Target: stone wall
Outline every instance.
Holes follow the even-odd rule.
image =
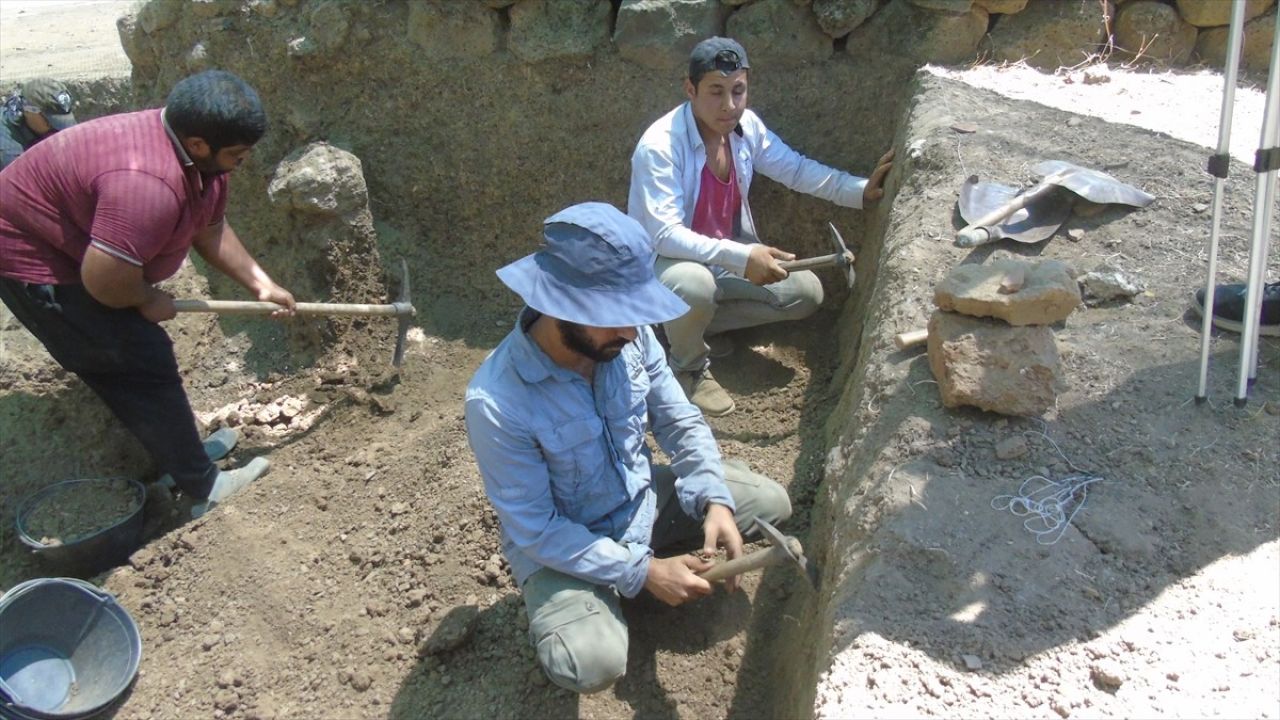
[[[191,72],[213,67],[230,69],[259,88],[273,123],[251,162],[235,176],[232,219],[268,266],[304,298],[324,299],[333,282],[313,256],[325,252],[266,200],[266,186],[280,160],[300,148],[320,140],[355,154],[363,164],[384,264],[408,258],[428,332],[475,336],[513,310],[513,298],[496,281],[491,271],[535,246],[541,218],[572,202],[595,198],[625,205],[632,145],[649,122],[684,100],[680,84],[688,50],[702,36],[727,33],[743,41],[752,59],[752,105],[774,130],[802,153],[862,175],[888,146],[912,71],[924,62],[968,63],[981,56],[1053,66],[1077,62],[1099,51],[1115,7],[1090,0],[521,0],[151,0],[118,23],[140,105],[158,106],[173,83]],[[765,239],[799,253],[824,250],[822,224],[831,219],[855,242],[861,234],[862,214],[782,191],[763,179],[752,198]],[[1152,10],[1153,0],[1129,0],[1120,4],[1120,21],[1142,8],[1155,22],[1174,10],[1207,26],[1217,0],[1181,0],[1162,14]],[[1250,0],[1250,13],[1273,12],[1274,0]],[[215,291],[230,291],[214,277]]]

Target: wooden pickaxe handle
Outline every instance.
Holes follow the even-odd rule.
[[[916,330],[895,334],[894,339],[894,344],[899,349],[906,349],[919,344],[927,340],[927,329],[918,329]]]
[[[784,563],[792,559],[786,548],[776,545],[749,555],[720,563],[698,575],[704,579],[713,582],[721,581],[734,576],[766,567]],[[791,551],[797,557],[803,554],[799,541],[792,537],[788,537],[787,542],[792,546]]]
[[[846,253],[833,253],[833,254],[797,260],[787,261],[780,261],[778,265],[789,272],[814,268],[841,265]]]
[[[388,304],[300,303],[296,304],[296,313],[304,315],[384,316],[411,316],[417,314],[411,303],[400,302]],[[247,301],[189,300],[174,300],[176,312],[210,312],[220,314],[268,314],[282,309],[283,306],[269,302]]]

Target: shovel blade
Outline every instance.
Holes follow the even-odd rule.
[[[1155,200],[1154,196],[1140,189],[1122,182],[1106,173],[1079,166],[1065,161],[1051,160],[1039,163],[1032,168],[1032,172],[1040,176],[1057,175],[1056,184],[1091,202],[1099,204],[1120,204],[1138,207],[1145,207]]]
[[[1026,207],[1020,209],[996,225],[987,228],[990,241],[1007,238],[1024,243],[1037,243],[1053,235],[1069,215],[1074,198],[1069,192],[1055,189],[1055,191]],[[967,223],[971,223],[1006,204],[1022,193],[1019,189],[995,183],[977,181],[977,176],[970,176],[962,186],[958,204],[961,215]]]

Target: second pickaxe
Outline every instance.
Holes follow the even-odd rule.
[[[397,302],[386,304],[296,303],[296,312],[301,315],[364,316],[395,316],[399,319],[398,330],[392,363],[396,368],[402,364],[407,333],[411,324],[411,318],[417,314],[410,300],[411,289],[407,263],[401,258],[402,276],[401,293]],[[221,314],[269,314],[282,309],[279,305],[269,302],[201,300],[174,300],[176,312],[211,312]]]
[[[828,223],[831,240],[835,250],[834,254],[796,260],[779,262],[780,266],[789,272],[793,271],[832,266],[839,267],[844,273],[848,288],[852,288],[855,282],[855,275],[854,266],[855,256],[846,246],[839,232],[832,223]]]
[[[802,571],[814,589],[818,588],[818,571],[816,565],[805,557],[802,546],[797,538],[784,535],[768,522],[758,518],[754,521],[762,534],[770,543],[770,548],[721,563],[700,574],[703,579],[714,582],[762,568],[785,563],[793,563]]]

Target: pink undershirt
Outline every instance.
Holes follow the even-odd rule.
[[[709,164],[703,167],[700,180],[700,190],[691,225],[693,231],[706,236],[721,239],[733,239],[735,235],[735,225],[741,205],[741,198],[736,179],[736,171],[731,161],[727,181],[722,181],[713,173]]]

